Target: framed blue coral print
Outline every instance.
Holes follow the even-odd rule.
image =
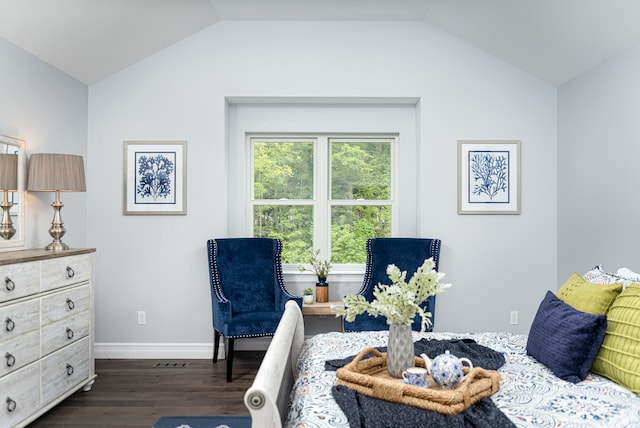
[[[124,141],[124,205],[123,214],[128,215],[186,215],[186,141]]]
[[[520,152],[521,142],[516,140],[497,141],[485,140],[458,140],[458,214],[520,214],[520,191],[521,187],[520,160]]]

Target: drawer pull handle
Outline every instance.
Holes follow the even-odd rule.
[[[73,310],[75,306],[75,304],[71,299],[67,298],[66,303],[69,310]]]
[[[15,357],[13,355],[8,352],[5,354],[6,362],[7,367],[12,367],[15,365],[16,361]]]
[[[5,328],[7,332],[10,332],[14,330],[15,326],[15,322],[8,317],[7,316],[5,323],[6,324]]]
[[[7,291],[12,291],[15,289],[15,285],[14,281],[9,278],[10,277],[5,277],[5,286]]]
[[[66,267],[67,278],[73,278],[75,274],[74,270],[69,266]]]
[[[74,335],[74,333],[72,329],[68,328],[66,330],[66,335],[69,340],[73,339]]]
[[[69,376],[73,375],[74,371],[74,369],[72,365],[68,364],[66,366],[67,375]]]
[[[16,401],[13,400],[9,397],[8,396],[6,400],[7,406],[7,410],[8,412],[12,412],[16,410],[17,405]]]

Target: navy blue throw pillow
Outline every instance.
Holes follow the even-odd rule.
[[[527,345],[527,353],[546,366],[558,377],[569,382],[576,383],[585,379],[604,339],[607,325],[606,315],[595,315],[579,311],[557,298],[550,290],[546,295],[539,307],[529,333]]]

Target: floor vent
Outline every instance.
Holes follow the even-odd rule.
[[[167,362],[157,362],[152,366],[155,368],[181,368],[186,367],[190,364],[187,362],[165,361]]]

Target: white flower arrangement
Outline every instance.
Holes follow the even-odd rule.
[[[424,311],[420,305],[431,296],[444,292],[451,284],[439,283],[445,274],[436,271],[433,258],[429,258],[418,268],[407,284],[406,279],[406,271],[401,271],[393,264],[388,265],[386,272],[393,284],[389,285],[379,284],[374,287],[373,294],[374,298],[370,303],[361,295],[356,294],[345,296],[344,301],[344,307],[331,307],[338,316],[344,316],[347,321],[352,322],[356,316],[365,312],[373,316],[385,316],[389,325],[411,325],[416,314],[421,316],[421,331],[425,330],[427,326],[432,324],[431,319],[432,313]]]

